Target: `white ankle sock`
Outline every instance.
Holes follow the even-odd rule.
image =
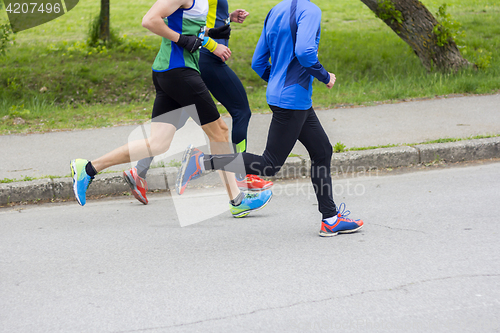
[[[334,217],[327,218],[323,220],[325,221],[329,224],[332,225],[336,223],[337,221],[337,216],[332,216]]]

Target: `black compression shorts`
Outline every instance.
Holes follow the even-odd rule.
[[[153,81],[156,91],[156,97],[154,103],[152,117],[152,122],[162,122],[172,124],[178,128],[182,127],[186,120],[186,113],[193,118],[198,125],[204,125],[213,122],[221,117],[214,102],[207,88],[200,75],[196,70],[189,68],[176,68],[165,72],[157,72],[153,71]]]

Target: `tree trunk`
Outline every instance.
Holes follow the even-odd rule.
[[[438,23],[434,17],[419,0],[360,0],[367,6],[380,18],[402,39],[411,47],[419,58],[426,69],[430,71],[434,69],[443,70],[455,70],[472,64],[462,57],[455,42],[450,38],[447,43],[442,46],[437,45],[437,37],[432,30]],[[379,3],[388,2],[393,4],[395,10],[401,12],[399,20],[393,17],[389,18],[386,17],[392,15],[380,7]]]
[[[109,41],[110,37],[110,4],[109,0],[101,0],[100,24],[99,35],[99,39],[100,39],[106,42]]]

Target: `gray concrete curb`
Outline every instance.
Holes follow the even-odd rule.
[[[361,168],[368,169],[372,169],[394,167],[402,167],[420,164],[426,164],[434,161],[457,162],[495,158],[500,157],[500,137],[494,137],[494,138],[467,140],[455,142],[430,144],[423,144],[411,146],[404,146],[389,148],[383,148],[334,154],[332,161],[332,172],[354,172]]]
[[[447,162],[456,162],[496,158],[500,158],[500,137],[460,141],[456,142],[384,148],[360,151],[354,151],[334,154],[332,161],[332,173],[346,173],[388,168],[401,167],[430,163],[439,160]],[[42,200],[63,199],[73,198],[72,183],[71,178],[56,178],[12,183],[0,184],[0,205],[6,205],[10,203],[30,202]],[[124,181],[121,173],[111,173],[109,174],[102,174],[94,180],[88,191],[88,195],[105,195],[122,193],[130,190]],[[177,168],[157,168],[150,170],[147,177],[149,190],[168,190],[173,187],[177,173]],[[286,163],[274,179],[287,179],[307,177],[309,175],[310,161],[299,157],[292,157],[287,159]],[[217,184],[216,172],[213,176],[203,177],[197,181],[198,186],[211,186]]]

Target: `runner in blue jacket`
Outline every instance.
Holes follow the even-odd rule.
[[[317,58],[320,33],[321,10],[308,0],[284,0],[271,9],[265,20],[263,29],[253,57],[252,67],[261,78],[268,82],[267,93],[267,101],[273,113],[265,151],[261,156],[247,153],[218,155],[205,155],[196,148],[188,149],[178,179],[177,188],[184,188],[189,180],[207,170],[224,170],[238,173],[244,167],[247,173],[265,176],[273,176],[279,171],[291,151],[297,140],[305,146],[311,158],[311,178],[322,216],[320,236],[331,236],[341,233],[352,233],[362,228],[363,221],[346,218],[350,212],[345,210],[342,203],[338,210],[334,202],[330,170],[332,147],[326,134],[312,106],[312,83],[315,78],[324,83],[331,89],[336,81],[335,75],[326,71]]]
[[[255,50],[252,62],[252,68],[263,80],[268,81],[267,94],[267,101],[269,105],[277,106],[283,108],[297,110],[309,110],[312,106],[312,84],[314,77],[325,84],[329,84],[331,80],[330,74],[323,67],[319,61],[317,56],[320,37],[321,10],[314,4],[308,1],[296,1],[284,1],[280,3],[270,11],[266,18],[263,30]],[[273,59],[273,66],[269,63],[269,58]]]

